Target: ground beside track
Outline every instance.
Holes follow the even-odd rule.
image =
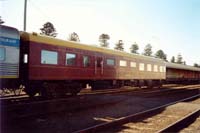
[[[101,96],[97,99],[95,98],[90,100],[92,102],[96,100],[100,101],[104,99],[105,100],[109,101],[114,98],[117,99],[122,99],[118,102],[112,104],[97,106],[92,107],[94,108],[90,108],[78,111],[65,111],[48,115],[37,116],[37,117],[25,119],[20,119],[20,121],[13,121],[7,125],[3,125],[2,130],[3,128],[2,132],[18,133],[25,132],[31,132],[35,133],[36,132],[43,133],[47,132],[50,133],[54,133],[59,132],[57,133],[71,132],[79,130],[90,126],[94,124],[98,124],[107,121],[124,116],[135,113],[140,111],[145,110],[148,108],[150,108],[181,98],[186,97],[191,94],[189,93],[179,93],[181,94],[177,94],[173,95],[174,94],[158,96],[158,94],[155,98],[153,95],[148,97],[139,96],[133,95],[128,95],[124,94],[120,96],[112,95],[107,95]],[[68,106],[72,106],[69,104],[75,104],[73,103],[69,103],[65,105]],[[81,104],[76,106],[85,106],[80,103]]]

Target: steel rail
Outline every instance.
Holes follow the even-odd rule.
[[[153,113],[162,109],[168,106],[181,102],[187,101],[198,98],[199,96],[200,98],[200,94],[199,94],[186,98],[170,103],[157,107],[147,110],[141,112],[126,116],[126,117],[119,118],[111,121],[109,122],[102,123],[88,128],[81,130],[73,132],[76,133],[94,133],[98,131],[100,131],[104,129],[110,128],[114,126],[121,125],[127,123],[132,120],[135,119],[141,118],[143,116]]]
[[[196,110],[191,113],[180,119],[168,126],[158,131],[157,133],[172,132],[177,132],[184,128],[185,127],[189,125],[193,122],[196,121],[194,120],[200,116],[200,108]]]

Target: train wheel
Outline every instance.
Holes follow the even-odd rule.
[[[153,81],[151,80],[147,80],[147,85],[149,89],[152,89],[154,86]]]
[[[70,91],[71,95],[75,96],[76,95],[81,91],[82,87],[83,86],[79,83],[74,82],[74,84],[73,82],[70,86]]]
[[[28,96],[32,98],[38,93],[37,88],[37,87],[32,84],[30,85],[31,84],[27,84],[23,87],[25,87],[24,90],[25,91],[27,95],[30,95]]]

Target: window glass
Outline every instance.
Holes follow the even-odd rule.
[[[123,60],[120,60],[119,65],[122,66],[127,66],[127,61]]]
[[[159,71],[162,72],[163,72],[163,66],[158,67],[160,68]]]
[[[136,67],[136,62],[130,62],[130,67]]]
[[[0,48],[0,61],[6,60],[5,59],[5,48]]]
[[[161,67],[163,68],[163,72],[166,72],[166,67],[165,66]]]
[[[147,71],[152,71],[152,65],[151,64],[147,64]]]
[[[90,65],[90,61],[88,56],[83,56],[83,65],[84,67],[88,67]]]
[[[76,54],[68,53],[66,55],[66,65],[73,65],[71,66],[75,65],[76,61]]]
[[[140,63],[139,65],[139,69],[140,71],[144,71],[145,67],[144,69],[144,63]]]
[[[24,54],[24,63],[28,63],[28,54]]]
[[[54,51],[42,50],[41,53],[41,63],[44,64],[58,64],[57,61],[58,57],[58,53]]]
[[[113,59],[107,59],[106,61],[107,65],[111,65],[114,66],[115,64],[115,60]]]
[[[158,66],[156,65],[154,65],[154,72],[158,72]]]

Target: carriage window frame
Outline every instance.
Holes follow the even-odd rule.
[[[145,71],[145,64],[143,63],[139,63],[139,70],[141,71]]]
[[[67,66],[75,66],[76,64],[77,55],[74,53],[66,53],[65,56],[66,56],[65,59],[66,63],[64,64]],[[68,60],[71,59],[67,57],[72,56],[71,58],[74,59],[69,62]]]
[[[84,55],[83,58],[82,62],[83,60],[83,67],[90,67],[90,57],[86,55]],[[85,59],[86,59],[86,60],[85,61]]]
[[[0,53],[1,53],[0,57],[0,61],[5,61],[6,57],[6,49],[4,47],[0,47]]]
[[[127,61],[125,60],[120,60],[119,62],[119,66],[123,67],[127,67]]]
[[[151,64],[147,64],[147,71],[151,72],[152,70],[152,65]]]
[[[109,66],[115,66],[115,59],[108,58],[107,60],[106,58],[106,64]]]
[[[58,52],[57,51],[45,50],[41,50],[41,64],[42,64],[57,65],[58,63]]]
[[[132,61],[130,63],[130,67],[135,68],[137,67],[137,63]]]
[[[154,65],[154,72],[158,72],[158,65]]]

